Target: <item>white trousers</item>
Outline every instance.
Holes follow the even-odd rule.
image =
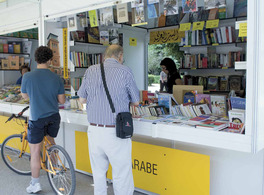
[[[115,195],[133,195],[134,189],[134,185],[132,171],[132,159],[131,154],[132,146],[131,139],[122,139],[116,137],[116,128],[109,128],[93,126],[89,126],[88,131],[88,139],[89,151],[91,166],[93,174],[94,186],[94,195],[107,195],[106,174],[110,163],[112,167],[113,186]]]

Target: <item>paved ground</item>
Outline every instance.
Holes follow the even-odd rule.
[[[155,91],[159,91],[160,89],[160,84],[153,84],[150,86],[148,86],[148,91],[151,91],[153,94]]]
[[[0,158],[0,195],[25,195],[27,194],[25,190],[29,183],[31,178],[30,176],[23,176],[19,175],[8,169],[6,165],[4,163],[1,157]],[[76,173],[77,184],[75,194],[78,195],[93,195],[92,177],[80,173]],[[46,173],[47,172],[41,171],[40,181],[42,186],[43,191],[37,194],[54,195],[54,193],[50,187]],[[114,195],[112,185],[109,185],[108,191],[108,195]],[[136,192],[135,191],[134,195],[143,195],[142,193]]]

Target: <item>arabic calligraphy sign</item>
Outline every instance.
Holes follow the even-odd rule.
[[[158,31],[154,31],[150,32],[150,40],[149,44],[157,44],[172,43],[181,42],[181,38],[185,37],[185,33],[184,31],[182,32],[177,28],[174,29]]]

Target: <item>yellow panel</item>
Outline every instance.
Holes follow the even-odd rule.
[[[133,142],[132,155],[133,175],[134,177],[135,187],[160,194],[166,194],[170,195],[174,194],[181,195],[209,195],[210,185],[210,158],[209,156],[173,149],[136,142]],[[88,149],[88,141],[86,132],[81,132],[75,131],[76,147],[76,165],[77,169],[91,173]],[[108,178],[111,178],[111,167],[108,172]]]
[[[18,119],[17,122],[12,120],[7,123],[4,122],[10,117],[2,116],[0,116],[0,143],[1,143],[9,136],[15,134],[22,134],[20,133],[24,131],[24,126],[21,126],[21,124],[25,124],[22,122],[24,122],[22,119],[21,123]]]
[[[209,195],[210,179],[210,160],[209,156],[194,153],[168,148],[135,142],[133,142],[133,149],[132,153],[133,163],[133,174],[136,187],[149,191],[161,194],[166,194],[189,195],[193,194],[198,195]]]
[[[83,171],[90,173],[92,173],[91,168],[89,156],[88,145],[88,141],[87,134],[88,133],[84,132],[75,131],[75,136],[76,154],[76,168]]]

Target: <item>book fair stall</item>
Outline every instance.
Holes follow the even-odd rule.
[[[216,195],[231,194],[262,194],[263,182],[263,151],[264,145],[262,116],[263,108],[262,98],[264,94],[263,85],[263,44],[264,16],[260,8],[264,3],[260,1],[234,0],[187,0],[175,1],[171,0],[119,1],[99,1],[94,4],[82,0],[77,2],[44,0],[39,2],[31,1],[5,8],[15,15],[17,10],[28,9],[37,12],[27,18],[0,22],[0,120],[2,124],[0,128],[0,144],[8,135],[12,134],[17,124],[7,125],[3,123],[10,114],[17,113],[29,103],[21,98],[20,85],[14,85],[19,76],[19,67],[24,64],[30,66],[33,71],[36,67],[34,60],[34,50],[40,45],[45,45],[52,49],[53,55],[51,70],[63,79],[67,97],[66,104],[59,105],[62,122],[56,142],[67,150],[77,171],[91,175],[91,171],[88,151],[87,128],[89,128],[85,107],[78,102],[77,92],[82,82],[83,76],[88,67],[103,62],[103,54],[108,45],[118,44],[124,47],[124,65],[132,69],[137,85],[140,90],[141,101],[140,106],[131,106],[130,111],[133,116],[134,124],[132,163],[134,179],[136,190],[148,194],[212,194]],[[164,44],[174,44],[181,56],[176,61],[183,85],[174,85],[172,94],[157,92],[149,92],[148,87],[148,63],[151,57],[149,47]],[[111,179],[111,166],[108,172],[108,178]],[[9,134],[7,128],[13,129]],[[0,17],[8,12],[0,13]],[[28,111],[24,114],[29,115]]]

